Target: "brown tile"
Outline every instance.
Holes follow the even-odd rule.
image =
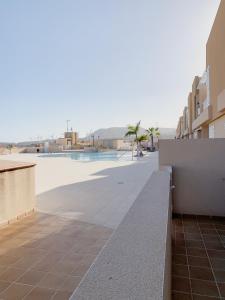
[[[225,260],[223,259],[214,258],[210,258],[210,259],[213,269],[216,269],[225,270]]]
[[[37,263],[40,259],[40,258],[35,255],[26,255],[20,259],[15,263],[14,262],[13,267],[23,269],[27,269],[31,267]]]
[[[222,297],[225,297],[225,283],[218,283],[219,289]]]
[[[209,223],[209,224],[214,222],[213,218],[209,216],[197,216],[197,219],[198,223]]]
[[[0,264],[0,275],[4,272],[5,272],[8,267],[6,266],[1,266]]]
[[[190,248],[204,248],[204,245],[202,241],[198,240],[186,240],[186,247],[188,248],[192,247]]]
[[[218,258],[225,259],[225,250],[209,250],[207,251],[209,256],[209,257],[213,257]]]
[[[208,242],[206,243],[211,242],[219,242],[217,241],[221,242],[221,239],[219,235],[212,235],[208,234],[204,234],[202,235],[204,242]]]
[[[191,295],[192,294],[188,294],[179,292],[173,292],[172,295],[172,300],[192,300]]]
[[[189,275],[188,266],[184,265],[177,265],[173,264],[172,269],[172,273],[174,276],[183,277],[189,277]]]
[[[209,296],[211,297],[205,296],[204,296],[192,294],[193,300],[217,300],[221,299],[217,297],[213,297]]]
[[[188,256],[188,264],[192,266],[201,267],[210,267],[209,261],[208,258],[202,257],[200,257]]]
[[[218,234],[222,236],[225,236],[225,230],[218,230]]]
[[[72,294],[72,292],[64,291],[57,291],[55,295],[53,296],[52,300],[68,300]],[[187,300],[189,300],[188,298]]]
[[[201,233],[205,235],[216,235],[217,237],[218,234],[216,230],[217,229],[205,228],[201,228]]]
[[[90,267],[90,264],[86,263],[83,262],[83,263],[78,264],[73,270],[71,273],[71,275],[76,276],[84,276],[86,272],[87,272]]]
[[[187,248],[187,254],[190,256],[204,257],[208,257],[207,256],[206,250],[202,248],[203,249],[199,248]]]
[[[10,284],[10,282],[0,281],[0,293],[3,292],[7,287],[8,289],[8,287]]]
[[[220,250],[224,250],[225,249],[223,245],[220,241],[212,241],[214,242],[209,241],[205,241],[205,247],[208,249]]]
[[[0,299],[9,300],[20,300],[30,292],[32,288],[32,286],[15,283],[13,283],[5,290],[0,294]]]
[[[188,240],[202,240],[202,237],[200,233],[185,233],[185,239]]]
[[[182,277],[177,277],[173,276],[172,281],[172,289],[173,291],[189,293],[191,292],[190,285],[190,280],[186,278]]]
[[[53,290],[48,289],[44,288],[36,287],[23,299],[28,300],[48,300],[52,299],[52,298],[55,293],[55,291]]]
[[[43,272],[41,272],[33,270],[30,270],[26,272],[18,279],[17,278],[17,282],[25,284],[34,285],[35,285],[44,277],[45,273]]]
[[[190,266],[189,268],[190,274],[190,278],[193,279],[198,279],[205,280],[214,281],[214,277],[212,272],[210,268],[203,268]]]
[[[187,248],[183,247],[174,246],[172,252],[174,254],[178,254],[185,255],[186,253],[186,249]]]
[[[214,229],[217,227],[212,223],[206,223],[208,224],[203,223],[199,223],[200,230],[201,229]]]
[[[214,274],[217,282],[224,282],[225,284],[225,271],[221,270],[214,269]]]
[[[187,265],[187,256],[183,255],[173,255],[173,262],[174,264],[178,264]]]
[[[175,238],[177,239],[175,240],[184,240],[184,235],[185,234],[176,232]]]
[[[72,292],[74,291],[79,284],[82,278],[83,277],[75,276],[70,276],[70,275],[65,277],[65,280],[62,285],[59,289],[63,291]]]
[[[200,280],[191,279],[191,283],[192,293],[195,294],[218,297],[219,295],[217,287],[215,283],[215,282],[210,281]]]
[[[20,277],[25,271],[26,270],[14,268],[12,267],[8,267],[0,276],[0,280],[7,281],[7,282],[11,282],[16,281],[16,279]]]
[[[21,257],[17,257],[11,256],[3,255],[1,256],[0,257],[0,265],[9,266],[16,263],[20,258]]]
[[[60,289],[60,288],[65,280],[65,275],[57,274],[47,273],[41,280],[38,284],[39,287],[47,288],[52,289]]]
[[[64,259],[66,260],[62,260],[54,264],[50,270],[51,273],[64,274],[71,274],[74,269],[76,265],[74,264],[72,260],[68,260]]]

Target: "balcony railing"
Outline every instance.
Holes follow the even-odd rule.
[[[192,125],[192,129],[194,130],[196,129],[211,119],[212,113],[212,106],[210,105],[208,105],[193,122]]]

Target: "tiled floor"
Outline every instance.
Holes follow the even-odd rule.
[[[0,229],[0,300],[18,300],[22,299],[43,300],[47,299],[60,300],[68,299],[95,258],[111,234],[112,230],[104,227],[51,215],[37,213],[4,228]]]
[[[173,300],[208,300],[225,299],[225,218],[196,216],[181,215],[173,216],[173,262],[172,273],[173,277],[172,288]]]

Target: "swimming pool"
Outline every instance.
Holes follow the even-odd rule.
[[[124,158],[130,156],[127,152],[121,151],[117,152],[117,151],[95,152],[80,152],[76,151],[78,152],[69,152],[45,154],[38,156],[41,157],[62,157],[69,158],[73,160],[86,161],[116,161],[122,158],[123,157]],[[125,155],[126,153],[126,157]]]

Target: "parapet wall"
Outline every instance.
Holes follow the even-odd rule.
[[[225,216],[225,139],[193,139],[189,140],[161,140],[159,143],[159,165],[171,165],[173,168],[173,183],[175,187],[173,194],[173,210],[177,213],[216,216]]]
[[[21,163],[4,161],[0,161],[0,225],[6,224],[32,211],[36,207],[35,195],[34,168],[34,164]]]

